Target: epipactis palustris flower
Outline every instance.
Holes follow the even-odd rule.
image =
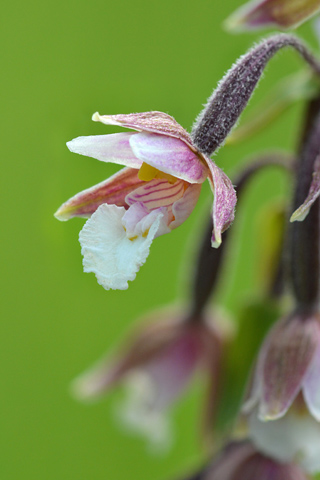
[[[254,409],[257,409],[258,416],[262,421],[273,420],[283,417],[299,394],[302,394],[310,413],[316,420],[320,422],[320,314],[316,312],[302,312],[298,311],[284,318],[275,324],[269,333],[260,350],[251,384],[249,388],[243,408],[244,413],[248,413]]]
[[[147,437],[154,445],[165,446],[171,436],[168,409],[185,391],[198,371],[203,371],[208,389],[206,412],[209,417],[216,401],[219,379],[220,365],[223,343],[229,333],[217,320],[217,315],[200,317],[191,321],[186,313],[179,309],[170,307],[148,315],[137,333],[120,352],[99,362],[96,366],[79,376],[74,382],[72,388],[74,394],[78,399],[88,401],[97,399],[108,392],[119,383],[127,385],[129,395],[120,409],[121,418],[130,429]],[[207,417],[206,426],[210,423]]]
[[[125,167],[107,180],[77,194],[61,206],[55,215],[60,220],[67,220],[73,217],[90,217],[80,233],[80,241],[82,248],[84,271],[94,272],[99,283],[106,289],[128,289],[128,280],[134,280],[136,273],[147,258],[151,244],[154,238],[169,232],[180,225],[188,218],[198,199],[202,183],[208,178],[214,194],[212,246],[217,247],[221,242],[221,235],[233,222],[236,197],[231,181],[215,163],[197,149],[186,130],[170,116],[161,112],[147,112],[145,113],[102,116],[97,113],[93,114],[93,120],[109,125],[122,126],[137,131],[95,136],[79,137],[67,143],[70,151],[95,158],[102,161],[124,165]]]
[[[243,412],[248,416],[249,433],[250,437],[259,450],[279,461],[284,462],[295,461],[305,470],[311,473],[320,472],[320,314],[313,310],[298,310],[279,321],[271,330],[260,350],[256,365],[243,408]]]

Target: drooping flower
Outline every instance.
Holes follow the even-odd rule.
[[[284,416],[298,395],[302,394],[310,413],[316,420],[320,422],[320,314],[315,312],[303,313],[298,311],[281,320],[271,330],[261,348],[252,381],[243,410],[247,413],[256,409],[259,418],[264,421],[269,420],[275,420]]]
[[[120,412],[122,419],[130,429],[147,437],[156,445],[163,446],[170,440],[170,425],[167,413],[168,409],[184,392],[197,371],[204,371],[208,388],[208,407],[206,411],[211,416],[215,400],[215,389],[219,381],[219,372],[223,341],[225,341],[227,332],[221,329],[220,324],[208,316],[191,320],[186,313],[171,307],[148,316],[138,332],[117,355],[103,360],[89,371],[84,373],[74,381],[72,390],[77,398],[85,401],[99,398],[119,383],[127,385],[129,395]]]
[[[210,464],[197,474],[187,478],[190,480],[307,480],[307,477],[300,467],[291,462],[279,462],[260,452],[250,440],[245,440],[241,441],[233,441],[229,442]]]
[[[99,283],[106,289],[127,289],[129,280],[133,280],[137,272],[148,256],[150,246],[154,238],[169,232],[183,223],[192,211],[198,199],[202,183],[207,177],[214,193],[212,246],[218,247],[221,242],[221,234],[233,222],[236,197],[230,180],[213,162],[196,148],[188,133],[169,115],[159,112],[149,112],[137,114],[100,116],[97,112],[92,119],[106,124],[123,126],[138,131],[133,133],[121,133],[97,136],[79,137],[67,143],[69,149],[73,152],[92,157],[105,162],[112,162],[126,167],[105,181],[76,195],[61,206],[54,216],[61,220],[67,220],[75,216],[90,217],[80,234],[85,272],[94,272]]]
[[[245,4],[238,9],[226,20],[225,25],[228,30],[235,31],[243,31],[271,27],[271,26],[283,29],[296,27],[311,17],[320,12],[320,0],[254,0]]]

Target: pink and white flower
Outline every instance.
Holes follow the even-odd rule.
[[[279,419],[284,416],[297,397],[301,394],[311,414],[316,420],[320,422],[320,314],[315,312],[296,312],[276,323],[268,335],[260,351],[252,381],[243,410],[246,414],[257,408],[258,417],[263,421]]]
[[[185,391],[198,371],[204,372],[208,390],[205,428],[209,429],[211,424],[210,420],[214,414],[218,388],[221,356],[223,343],[228,335],[212,317],[198,318],[190,321],[184,312],[171,307],[148,315],[137,333],[120,352],[99,362],[96,366],[81,375],[74,381],[72,389],[76,398],[86,401],[98,399],[120,383],[128,388],[128,396],[120,408],[121,419],[129,429],[148,438],[156,446],[166,446],[172,437],[168,413],[169,408]]]
[[[61,206],[55,215],[60,220],[67,220],[75,216],[90,218],[80,233],[80,241],[82,248],[84,271],[94,272],[99,283],[106,289],[128,289],[128,280],[134,280],[136,273],[147,258],[151,244],[154,238],[169,232],[180,225],[188,218],[198,199],[202,183],[208,178],[214,194],[212,246],[217,247],[221,242],[221,235],[233,222],[236,197],[231,181],[213,162],[195,147],[188,133],[169,115],[157,111],[135,114],[102,116],[97,113],[93,114],[93,120],[109,125],[118,125],[137,131],[95,136],[79,137],[67,143],[70,151],[95,158],[102,161],[126,166],[110,178],[74,196]]]

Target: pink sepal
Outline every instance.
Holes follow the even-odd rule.
[[[260,397],[259,408],[259,417],[263,420],[282,418],[298,394],[319,342],[319,319],[317,315],[296,313],[279,322],[273,327],[261,349],[256,370],[255,389],[252,393],[252,398]]]
[[[75,195],[62,205],[55,214],[56,218],[63,221],[75,217],[80,217],[89,218],[97,209],[100,205],[105,203],[127,208],[129,207],[125,201],[126,196],[134,190],[146,183],[138,179],[138,170],[130,168],[124,168],[108,179]]]
[[[146,112],[127,114],[105,115],[100,115],[97,111],[92,118],[95,121],[99,121],[108,125],[116,125],[136,130],[161,134],[177,138],[185,142],[191,149],[195,150],[189,134],[175,119],[166,113],[155,111],[149,111],[151,112]]]
[[[230,226],[234,219],[235,207],[237,199],[235,191],[231,181],[225,173],[213,162],[207,158],[207,164],[210,170],[210,173],[208,178],[214,195],[213,210],[212,212],[213,218],[212,247],[219,247],[222,241],[221,234]]]

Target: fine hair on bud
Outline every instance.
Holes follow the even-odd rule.
[[[209,156],[222,145],[229,133],[236,123],[251,97],[256,86],[269,60],[281,49],[285,47],[291,47],[297,50],[298,52],[317,74],[320,75],[320,64],[317,60],[303,43],[292,35],[282,34],[277,34],[264,40],[253,48],[236,62],[227,73],[209,99],[205,107],[196,120],[191,133],[193,142],[200,151]]]

